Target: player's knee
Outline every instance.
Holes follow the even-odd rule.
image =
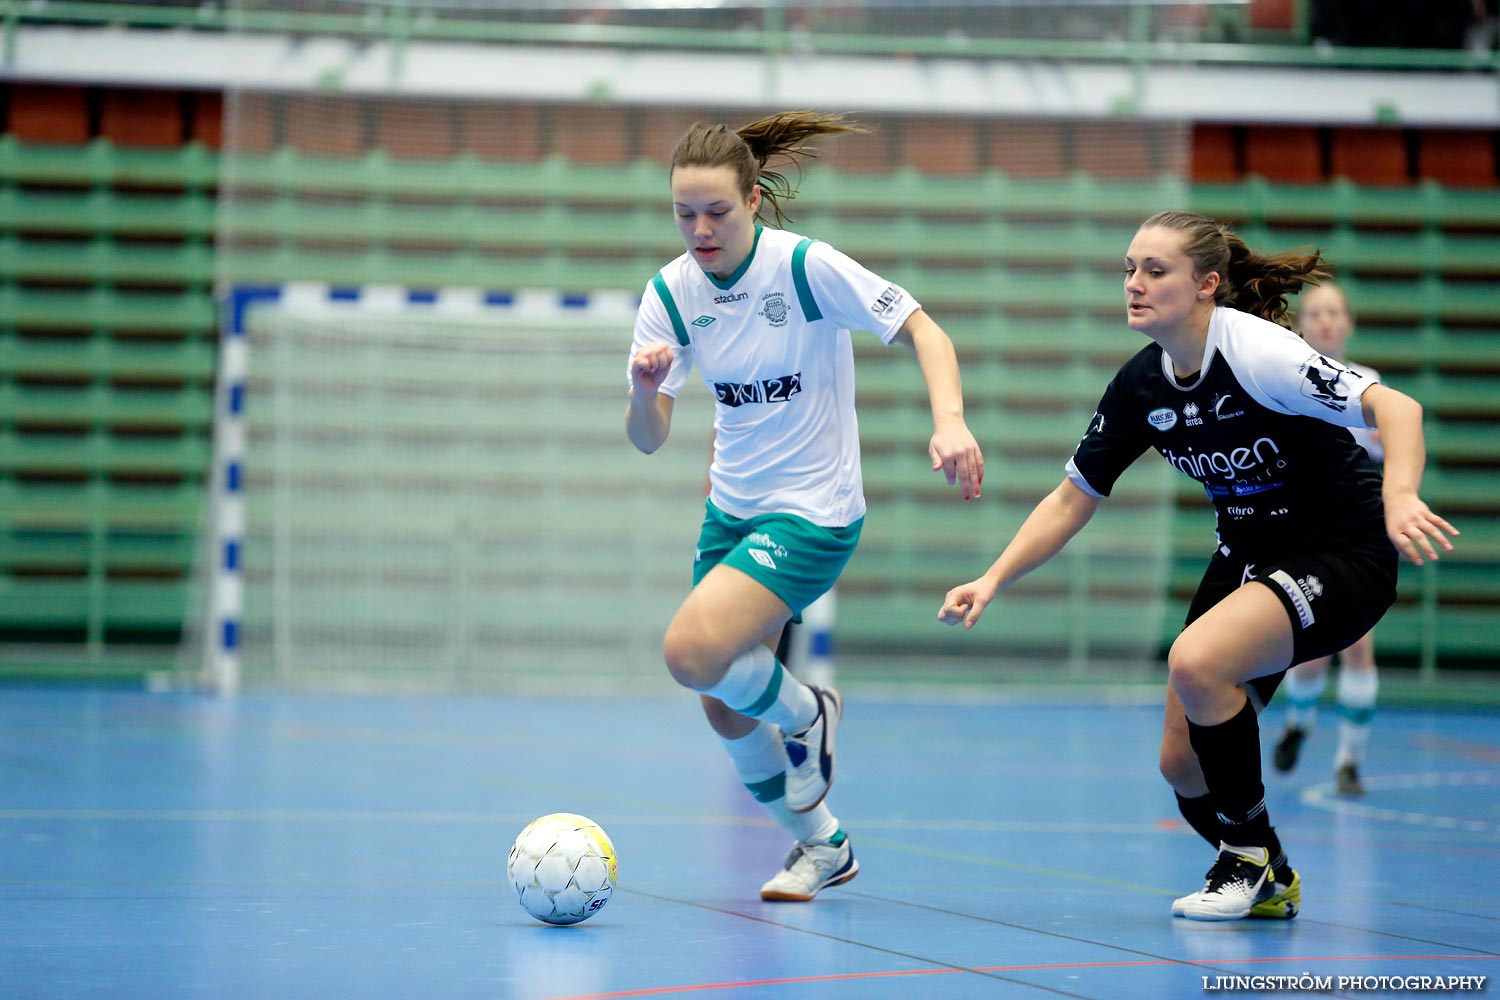
[[[1168,654],[1168,667],[1170,681],[1179,698],[1185,706],[1195,704],[1218,688],[1220,683],[1215,674],[1214,665],[1200,645],[1179,638],[1172,646]]]
[[[669,627],[663,642],[663,657],[669,673],[678,684],[693,690],[702,690],[712,686],[722,673],[723,664],[717,662],[705,645],[693,634],[692,630],[674,621]]]

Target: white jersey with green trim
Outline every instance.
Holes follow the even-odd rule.
[[[646,288],[637,316],[631,355],[652,344],[672,344],[675,356],[660,391],[675,399],[695,363],[716,402],[714,459],[710,470],[711,502],[732,516],[745,517],[774,512],[793,513],[824,527],[844,527],[865,515],[855,398],[851,329],[868,329],[889,344],[918,304],[902,287],[879,277],[837,249],[790,232],[758,227],[750,254],[734,273],[724,280],[706,273],[685,253],[664,267]]]

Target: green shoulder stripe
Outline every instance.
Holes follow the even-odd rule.
[[[792,257],[792,270],[795,289],[806,320],[810,322],[821,320],[823,316],[814,297],[807,277],[805,260],[808,249],[816,240],[805,238],[794,249]]]
[[[673,326],[674,332],[680,344],[686,347],[690,343],[688,333],[680,313],[661,273],[659,272],[652,278],[652,284],[666,309]]]

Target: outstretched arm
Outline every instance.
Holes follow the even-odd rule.
[[[988,605],[999,592],[1051,559],[1090,519],[1102,501],[1080,489],[1070,480],[1065,480],[1037,505],[1000,556],[982,577],[949,590],[938,616],[939,621],[951,625],[962,623],[967,628],[972,628]]]
[[[1383,494],[1387,533],[1400,552],[1417,565],[1423,565],[1423,554],[1432,561],[1439,558],[1434,542],[1444,551],[1452,551],[1452,545],[1443,533],[1456,536],[1460,533],[1448,522],[1431,511],[1420,498],[1419,491],[1425,464],[1425,444],[1422,429],[1422,407],[1413,398],[1377,382],[1362,393],[1361,404],[1365,422],[1377,429],[1385,452]]]
[[[626,414],[626,433],[632,443],[643,453],[651,454],[665,442],[669,432],[674,402],[674,398],[658,391],[670,370],[673,357],[672,347],[662,344],[655,344],[642,349],[633,356],[630,363],[631,386]]]
[[[942,469],[950,485],[959,483],[964,501],[979,498],[983,475],[983,457],[978,444],[964,421],[961,383],[956,353],[950,339],[937,323],[921,309],[917,309],[905,321],[894,339],[914,349],[927,387],[935,431],[928,447],[934,471]]]

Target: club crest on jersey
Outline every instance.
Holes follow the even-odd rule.
[[[1337,362],[1316,353],[1308,357],[1301,367],[1304,383],[1301,388],[1303,394],[1334,410],[1343,411],[1347,410],[1348,388],[1343,376],[1357,378],[1361,376]]]
[[[759,315],[763,317],[774,327],[780,327],[786,324],[789,311],[782,291],[766,293],[763,297],[763,305]]]
[[[1173,409],[1163,407],[1152,411],[1147,415],[1147,420],[1150,425],[1163,432],[1167,431],[1174,427],[1178,420],[1178,415]]]
[[[1233,395],[1228,393],[1222,394],[1216,393],[1211,408],[1217,419],[1221,421],[1230,419],[1244,414],[1244,410],[1235,408],[1229,403]]]

